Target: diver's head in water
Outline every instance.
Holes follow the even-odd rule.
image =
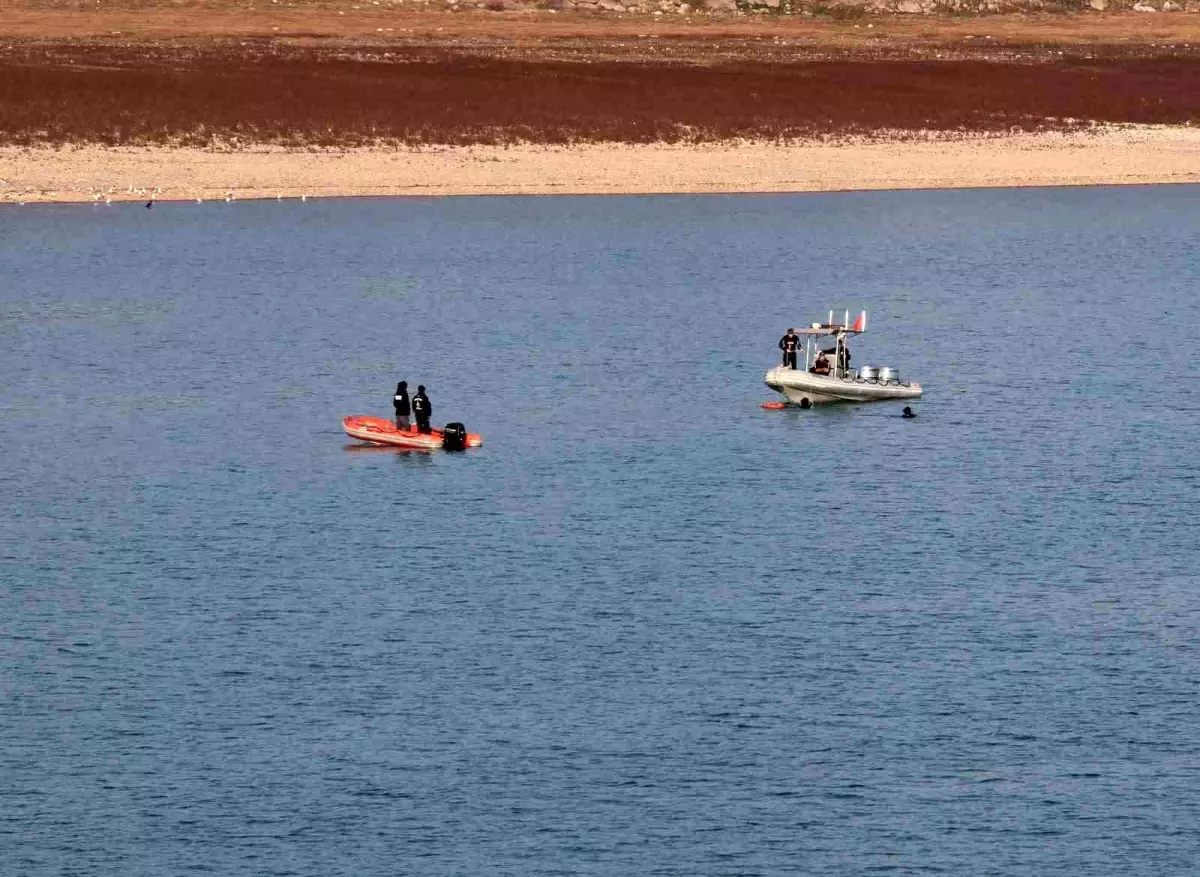
[[[812,404],[810,400],[806,397],[803,397],[800,402],[800,407],[803,409],[809,409]]]
[[[904,406],[902,417],[907,418],[914,418],[917,416],[915,414],[909,406]]]

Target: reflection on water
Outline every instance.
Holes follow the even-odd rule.
[[[417,456],[423,458],[428,458],[433,452],[423,449],[398,448],[391,446],[362,443],[348,443],[343,446],[346,451],[356,453],[389,453],[401,457]]]

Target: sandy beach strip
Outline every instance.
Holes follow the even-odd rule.
[[[229,151],[155,148],[0,148],[0,203],[73,202],[136,200],[209,200],[296,197],[727,193],[1136,184],[1200,183],[1200,128],[1167,126],[1121,126],[1090,133],[1057,133],[793,144],[735,143],[704,145],[616,145],[410,148],[300,151],[266,148]]]

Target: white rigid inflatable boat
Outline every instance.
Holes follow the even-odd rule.
[[[764,379],[768,387],[784,396],[789,402],[805,408],[815,404],[834,402],[857,402],[912,399],[921,397],[923,390],[919,383],[902,380],[898,369],[889,367],[865,366],[855,369],[850,367],[850,352],[846,342],[849,335],[866,332],[866,312],[862,311],[853,324],[849,324],[848,313],[842,323],[834,323],[832,311],[828,323],[813,323],[809,327],[793,330],[804,339],[805,355],[802,367],[798,361],[796,369],[783,365],[768,370]],[[834,338],[834,346],[823,350],[818,346],[819,339],[826,336]]]

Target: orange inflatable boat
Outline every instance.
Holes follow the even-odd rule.
[[[467,433],[462,423],[451,423],[440,429],[434,429],[428,434],[418,433],[414,427],[407,430],[398,429],[392,421],[382,418],[364,415],[351,415],[343,418],[342,424],[345,431],[351,437],[376,444],[422,450],[434,450],[438,449],[455,450],[480,447],[483,442],[482,435]]]

